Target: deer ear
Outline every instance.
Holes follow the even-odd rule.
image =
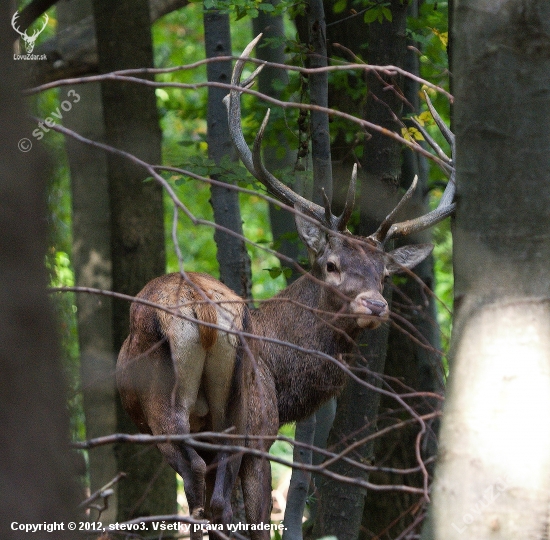
[[[402,271],[404,269],[409,269],[414,267],[421,262],[433,251],[433,244],[413,244],[398,248],[386,254],[387,259],[386,266],[386,274],[389,275]]]
[[[309,252],[318,255],[326,245],[326,234],[316,223],[304,217],[304,215],[307,215],[304,208],[299,204],[297,203],[294,205],[297,212],[295,215],[296,226],[300,237],[303,242],[307,247]]]

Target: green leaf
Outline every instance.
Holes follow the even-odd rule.
[[[342,13],[346,8],[347,6],[347,0],[337,0],[333,7],[333,12],[336,14]]]
[[[385,18],[390,22],[392,22],[392,13],[390,9],[386,7],[382,7],[381,10]]]
[[[275,11],[275,7],[270,3],[262,3],[258,5],[258,9],[265,12],[271,12]]]
[[[272,268],[265,268],[264,270],[268,271],[271,278],[274,279],[275,279],[280,276],[283,272],[283,270],[279,267],[274,267]]]
[[[364,22],[368,24],[373,22],[378,19],[379,11],[377,8],[371,8],[366,11],[364,15]]]

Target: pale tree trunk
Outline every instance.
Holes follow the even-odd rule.
[[[548,262],[550,258],[550,105],[547,97],[550,86],[550,4],[545,0],[459,0],[455,2],[455,46],[452,69],[455,80],[455,129],[457,137],[457,207],[454,240],[456,315],[453,331],[450,381],[441,434],[440,453],[433,496],[433,529],[431,537],[444,540],[469,538],[503,540],[548,538],[550,491],[550,317]]]
[[[216,229],[214,235],[217,247],[217,257],[219,264],[221,281],[241,296],[247,299],[251,299],[251,273],[249,256],[242,238],[243,233],[238,192],[219,186],[211,186],[211,203],[216,224],[233,231],[242,237],[238,237]],[[234,153],[228,127],[227,112],[222,100],[228,91],[222,88],[208,87],[207,133],[209,157],[219,165],[225,156],[234,157]],[[220,56],[231,56],[231,39],[229,21],[229,16],[218,11],[205,9],[204,14],[205,43],[206,57],[211,59]],[[218,62],[208,62],[207,69],[208,81],[214,82],[229,83],[231,79],[231,61]],[[213,175],[217,181],[224,178]]]
[[[302,520],[306,501],[310,486],[310,474],[295,468],[292,474],[287,496],[284,519],[285,529],[283,533],[283,540],[302,539]],[[277,251],[286,257],[295,261],[305,257],[303,247],[298,243],[294,217],[291,213],[274,205],[269,204],[271,230]],[[282,177],[298,194],[304,191],[298,171],[292,170],[296,159],[296,153],[289,150],[282,157],[276,155],[279,146],[288,146],[288,138],[284,132],[278,131],[276,135],[278,142],[277,146],[264,145],[263,159],[268,171],[283,171]],[[263,38],[257,49],[257,57],[270,62],[284,64],[285,60],[284,47],[260,46],[265,39],[284,36],[283,20],[281,16],[275,17],[261,11],[258,17],[253,20],[253,35],[263,34]],[[288,73],[284,70],[265,66],[258,78],[258,88],[260,92],[281,99],[281,93],[277,86],[281,87],[288,83]],[[295,440],[308,444],[313,444],[315,431],[315,414],[308,419],[296,424]],[[311,450],[295,446],[292,460],[299,463],[311,463],[312,457]],[[294,281],[300,274],[294,269],[288,282]],[[282,267],[290,267],[288,260],[281,257]],[[288,238],[293,232],[296,237],[294,240]]]
[[[112,286],[111,267],[110,220],[106,156],[101,151],[66,138],[66,145],[71,174],[72,216],[73,231],[72,261],[75,272],[75,285],[110,290]],[[116,408],[114,374],[115,356],[112,333],[112,303],[110,298],[83,294],[76,297],[80,359],[81,384],[86,422],[86,435],[88,439],[110,434],[116,432]],[[104,140],[104,129],[100,86],[96,83],[77,86],[78,100],[62,119],[65,127],[93,140]],[[89,451],[89,467],[90,489],[93,493],[108,483],[118,472],[113,446],[105,446]],[[58,40],[62,41],[65,29],[91,15],[92,5],[90,0],[71,0],[57,4]],[[92,512],[89,518],[111,523],[116,522],[117,502],[117,491],[109,498],[108,507],[99,518],[97,512]],[[67,94],[63,87],[60,91],[60,102]]]
[[[164,223],[162,189],[156,182],[146,181],[147,172],[119,156],[108,155],[108,165],[113,273],[113,290],[135,296],[149,280],[165,273]],[[111,82],[102,84],[102,100],[107,144],[129,152],[150,163],[160,163],[160,133],[154,90],[143,85]],[[100,71],[104,73],[119,69],[152,67],[153,61],[148,2],[144,0],[116,3],[105,0],[94,0],[93,5],[96,28]],[[173,513],[176,509],[176,477],[156,448],[151,447],[147,451],[130,445],[120,445],[115,449],[119,468],[129,476],[118,485],[118,520],[122,521],[131,517]],[[113,305],[113,331],[115,350],[119,349],[129,332],[129,306],[127,302],[115,301]],[[118,432],[132,432],[136,429],[118,401]]]
[[[49,533],[42,531],[35,535],[12,529],[13,522],[24,524],[65,523],[76,520],[76,506],[81,495],[75,484],[75,455],[68,449],[69,429],[66,406],[66,389],[50,304],[45,289],[47,283],[44,261],[46,250],[46,191],[45,170],[48,159],[37,144],[27,152],[18,151],[18,142],[26,150],[35,125],[27,120],[20,95],[24,66],[13,60],[14,33],[9,25],[13,14],[8,1],[0,5],[0,100],[3,104],[0,114],[0,225],[2,232],[0,240],[0,367],[2,374],[0,389],[0,443],[2,458],[0,462],[0,525],[1,537],[8,540],[18,540],[24,537],[69,539],[78,537],[78,533],[65,530]]]

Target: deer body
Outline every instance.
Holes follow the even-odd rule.
[[[268,114],[258,133],[252,153],[246,145],[240,123],[240,90],[232,90],[227,100],[230,132],[243,164],[281,202],[295,209],[297,230],[310,255],[311,270],[272,299],[251,311],[243,300],[216,279],[202,274],[172,274],[155,279],[146,285],[131,308],[130,333],[118,356],[117,381],[124,407],[141,431],[158,435],[184,434],[233,429],[230,444],[267,452],[281,424],[304,419],[341,390],[346,379],[340,365],[354,350],[354,341],[361,329],[377,327],[389,318],[389,307],[382,294],[384,278],[399,270],[414,267],[430,253],[432,245],[405,246],[386,254],[383,243],[392,236],[403,235],[431,226],[453,212],[453,179],[443,197],[447,205],[411,222],[393,224],[396,211],[411,196],[415,183],[374,234],[366,238],[354,236],[345,228],[353,206],[356,172],[355,168],[342,216],[333,216],[328,200],[323,208],[299,196],[265,170],[259,152]],[[217,451],[198,449],[186,443],[167,442],[157,445],[171,466],[182,476],[191,514],[197,520],[205,516],[217,523],[231,523],[231,494],[238,475],[241,481],[248,524],[268,523],[271,505],[271,476],[269,460],[255,454],[231,452],[224,444]],[[260,36],[247,47],[234,69],[232,84],[237,88],[245,60]],[[269,530],[250,531],[252,540],[269,539]],[[203,538],[200,530],[191,531],[192,540]]]
[[[224,430],[234,426],[242,444],[267,452],[281,424],[304,419],[341,390],[345,381],[344,373],[338,364],[318,354],[344,359],[352,350],[355,338],[361,327],[375,327],[388,318],[388,306],[382,295],[383,280],[390,266],[384,254],[365,244],[364,240],[347,234],[335,237],[310,224],[306,228],[298,221],[301,235],[311,252],[314,262],[311,274],[307,274],[256,310],[249,311],[243,300],[214,278],[199,274],[172,274],[154,279],[137,297],[167,307],[171,312],[137,303],[132,305],[130,334],[120,352],[117,368],[117,381],[124,406],[141,431],[155,435],[182,434]],[[231,518],[230,496],[237,474],[241,476],[247,519],[251,523],[268,522],[271,503],[271,477],[269,461],[248,455],[230,459],[227,453],[200,452],[184,444],[162,443],[159,448],[170,464],[183,478],[192,516],[196,518],[208,517],[218,522],[229,523]],[[414,264],[429,253],[431,247],[424,246],[413,252],[407,249],[394,250],[393,255],[405,264]],[[267,436],[266,441],[246,439],[248,435]],[[207,474],[207,466],[217,464],[217,471]],[[266,532],[258,531],[256,538],[263,538]],[[205,512],[204,499],[211,501]]]

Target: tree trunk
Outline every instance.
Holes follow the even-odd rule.
[[[453,73],[455,80],[455,123],[457,155],[457,208],[454,235],[456,317],[453,329],[449,387],[441,433],[441,449],[433,495],[433,538],[449,540],[467,538],[500,540],[548,538],[550,498],[550,426],[547,413],[550,409],[550,317],[548,265],[550,258],[550,182],[550,107],[547,96],[550,85],[550,4],[545,0],[506,0],[496,3],[477,0],[455,1]]]
[[[324,112],[312,110],[310,114],[310,125],[311,151],[313,175],[313,188],[312,201],[324,206],[323,190],[328,200],[332,202],[332,168],[330,142],[329,116]],[[326,25],[324,8],[322,0],[309,0],[305,14],[297,23],[301,41],[307,48],[309,52],[306,59],[306,68],[319,68],[326,67],[328,63],[326,39]],[[328,107],[328,76],[327,71],[308,75],[308,84],[310,103],[321,107]]]
[[[48,159],[38,146],[29,149],[31,131],[37,126],[26,120],[20,95],[22,66],[12,58],[14,35],[9,22],[13,14],[8,1],[0,4],[0,98],[3,105],[0,111],[0,223],[2,232],[0,240],[0,366],[2,373],[0,388],[0,411],[1,416],[0,445],[2,449],[0,464],[0,518],[2,539],[17,540],[30,534],[16,528],[21,524],[64,523],[64,530],[50,533],[42,531],[34,536],[42,538],[52,537],[68,540],[79,537],[78,533],[67,530],[67,522],[77,521],[76,508],[80,495],[75,482],[75,454],[68,450],[69,428],[66,406],[66,391],[51,308],[45,292],[47,282],[44,261],[46,250],[46,185],[44,172]]]
[[[440,352],[441,346],[440,333],[434,296],[428,292],[434,288],[433,258],[429,257],[414,268],[415,278],[405,275],[400,277],[398,289],[394,292],[393,313],[407,321],[411,327],[397,319],[390,329],[384,374],[400,382],[387,381],[397,394],[411,391],[444,393],[444,378]],[[367,495],[360,538],[364,540],[386,534],[391,538],[399,536],[405,529],[420,526],[418,518],[423,502],[422,495],[401,492],[384,491]],[[420,426],[415,423],[390,432],[377,440],[374,451],[377,465],[398,469],[410,469],[418,466],[416,451],[416,439]],[[426,158],[408,149],[403,151],[402,176],[402,186],[407,189],[416,174],[419,178],[418,187],[407,206],[405,220],[428,213],[428,167]],[[370,478],[371,482],[387,485],[403,484],[423,488],[424,476],[420,472],[413,474],[399,474],[384,472],[372,472]],[[397,409],[395,399],[383,396],[381,400],[379,430],[411,417]],[[424,460],[435,456],[437,449],[438,418],[426,422],[428,429],[421,442],[422,456]],[[408,103],[412,104],[413,109],[405,113],[419,113],[419,83],[406,78],[403,85],[403,92]],[[441,400],[424,398],[408,401],[418,414],[426,414],[438,410],[441,405]],[[418,56],[415,51],[407,50],[404,69],[419,76]],[[401,244],[430,243],[432,234],[429,229],[406,238]],[[418,17],[416,1],[409,4],[409,16]],[[433,472],[433,464],[427,466],[429,473]]]
[[[250,260],[243,239],[216,229],[214,235],[217,247],[217,257],[219,264],[221,281],[242,297],[251,299],[251,277]],[[209,158],[213,160],[219,165],[225,156],[235,158],[228,127],[227,112],[222,100],[227,93],[226,89],[209,87],[208,92],[207,133]],[[204,10],[205,47],[207,58],[231,55],[231,39],[228,15],[212,10]],[[216,224],[233,231],[242,236],[243,232],[238,192],[217,186],[211,186],[211,200]],[[212,62],[207,64],[208,81],[230,83],[232,67],[230,61]],[[223,179],[213,175],[213,179]]]
[[[324,206],[327,201],[332,202],[333,184],[330,131],[328,114],[320,111],[310,111],[310,124],[311,152],[313,175],[313,186],[311,199],[316,203]],[[306,59],[306,67],[311,68],[319,68],[328,66],[325,12],[322,0],[310,0],[306,8],[305,16],[298,18],[297,23],[300,39],[310,52]],[[303,539],[302,522],[307,497],[313,490],[311,473],[300,469],[294,469],[292,473],[285,516],[285,525],[289,514],[287,529],[284,534],[284,540],[299,540]],[[317,443],[324,447],[326,443],[326,435],[330,429],[335,415],[327,413],[334,410],[334,401],[332,400],[309,418],[297,423],[295,437],[297,442],[309,445]],[[322,107],[328,107],[328,72],[309,74],[307,81],[310,103]],[[293,461],[310,465],[314,460],[320,463],[323,459],[311,451],[297,446],[293,452]],[[317,508],[312,508],[313,515],[317,516]]]
[[[270,171],[282,171],[281,176],[295,192],[303,194],[303,181],[294,167],[296,159],[296,152],[289,149],[289,137],[282,130],[276,130],[276,145],[264,145],[262,155],[266,168]],[[280,207],[270,204],[269,207],[271,228],[276,251],[295,261],[306,257],[305,251],[298,238],[293,215]],[[265,39],[285,36],[282,16],[273,16],[261,10],[258,16],[252,20],[254,36],[263,33],[263,37],[256,49],[257,58],[270,62],[285,64],[284,45],[274,48],[273,46],[261,47]],[[258,76],[258,91],[267,95],[280,99],[282,98],[280,88],[289,84],[287,70],[265,67]],[[292,273],[287,282],[293,282],[300,274],[292,267]],[[288,148],[283,156],[277,156],[277,150],[282,147]],[[287,260],[281,259],[281,266],[290,267]],[[274,6],[277,1],[273,0]]]
[[[71,182],[73,238],[72,260],[76,285],[111,290],[112,286],[111,266],[110,219],[107,177],[107,160],[103,152],[68,138],[65,140],[71,175]],[[81,379],[87,438],[94,438],[116,432],[116,397],[113,371],[115,360],[112,333],[112,303],[110,298],[82,294],[76,296]],[[93,140],[104,140],[104,131],[100,84],[92,83],[77,86],[78,100],[63,118],[63,125]],[[104,486],[117,474],[117,466],[113,446],[105,446],[91,450],[88,454],[90,489],[92,493]],[[59,41],[63,39],[64,30],[87,16],[91,16],[92,5],[90,0],[71,0],[57,5]],[[116,521],[117,504],[116,491],[109,499],[108,508],[99,516],[103,522],[112,523]],[[61,88],[61,102],[66,94],[66,90]],[[91,520],[99,517],[92,511]]]
[[[113,272],[113,289],[118,292],[134,295],[151,279],[165,272],[165,261],[162,188],[154,182],[144,182],[147,176],[144,171],[124,159],[109,154],[108,164]],[[110,82],[102,85],[103,107],[107,144],[127,151],[150,163],[160,163],[160,135],[154,90],[142,85]],[[153,63],[148,1],[141,0],[130,3],[114,3],[107,0],[93,0],[100,70],[103,74],[118,69],[151,67]],[[119,469],[129,474],[128,478],[119,484],[118,521],[137,516],[173,513],[176,508],[176,489],[175,474],[164,462],[156,448],[151,447],[148,451],[128,445],[121,445],[116,448]],[[113,309],[114,344],[117,351],[128,334],[129,316],[129,303],[115,301]],[[118,403],[118,432],[134,432],[135,428]]]
[[[365,236],[373,232],[380,221],[394,205],[401,171],[400,145],[375,131],[366,141],[362,161],[364,174],[361,192],[361,221],[359,233]],[[340,540],[357,538],[361,522],[366,489],[342,485],[326,478],[320,486],[316,521],[313,528],[313,538],[336,534]],[[346,446],[377,431],[376,420],[378,414],[379,392],[367,389],[355,381],[349,381],[338,401],[338,407],[328,446],[335,452],[342,451],[344,442]],[[391,64],[402,66],[405,52],[405,35],[406,7],[398,0],[391,3],[392,21],[370,23],[368,59],[370,64],[379,65]],[[368,93],[366,108],[366,119],[393,131],[400,131],[400,126],[393,115],[400,119],[402,108],[402,101],[395,93],[386,91],[386,84],[400,85],[399,77],[383,81],[373,74],[367,76]],[[377,330],[364,332],[359,343],[362,356],[356,367],[363,372],[366,381],[376,385],[380,384],[378,375],[384,371],[389,326],[385,325]],[[366,472],[356,470],[340,461],[330,468],[340,474],[367,478]],[[364,462],[373,462],[373,441],[358,448],[353,457]]]

